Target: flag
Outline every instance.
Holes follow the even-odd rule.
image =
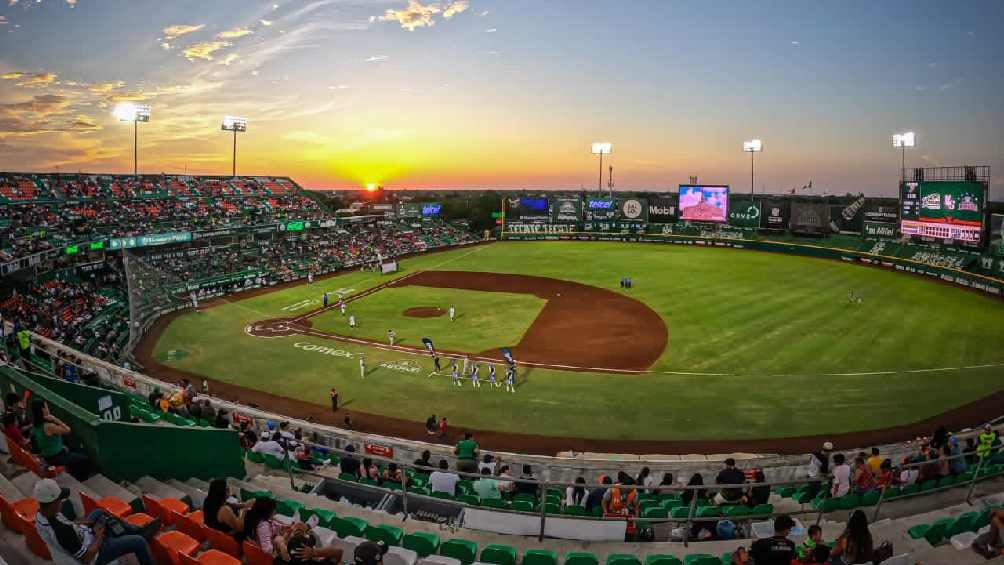
[[[510,365],[515,365],[515,361],[513,358],[512,353],[510,349],[506,347],[500,349],[502,355],[506,362]]]
[[[421,341],[425,346],[430,355],[435,355],[435,351],[433,343],[430,338],[424,337]]]

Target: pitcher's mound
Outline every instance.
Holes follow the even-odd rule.
[[[439,307],[414,307],[408,309],[403,312],[403,315],[408,317],[425,318],[430,318],[439,317],[445,315],[445,311]]]

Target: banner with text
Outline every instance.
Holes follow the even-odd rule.
[[[746,228],[756,228],[760,227],[761,221],[761,210],[760,203],[750,200],[743,200],[730,203],[728,218],[728,224],[735,227]]]

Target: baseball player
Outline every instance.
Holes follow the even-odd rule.
[[[356,319],[354,315],[349,315],[348,321],[350,329],[351,328],[356,328]]]
[[[434,367],[434,371],[427,375],[430,377],[434,375],[439,375],[441,371],[441,361],[439,355],[434,355],[433,358]]]
[[[449,318],[451,322],[454,322],[456,317],[456,310],[454,305],[450,305],[448,312],[449,312]]]
[[[454,360],[451,367],[452,373],[452,381],[455,386],[462,386],[462,381],[461,377],[460,370],[455,360]]]
[[[463,359],[463,364],[461,372],[462,375],[466,375],[468,372],[469,365],[470,361],[469,357],[465,356]]]
[[[472,386],[475,388],[480,388],[481,384],[479,378],[479,367],[477,363],[473,363],[470,379],[472,380]]]
[[[396,332],[392,329],[388,329],[387,333],[389,344],[392,348],[395,344],[396,336]]]
[[[307,277],[308,279],[308,284],[313,284],[314,280],[314,274],[312,271],[308,271]]]
[[[322,304],[324,308],[327,308],[329,301],[329,294],[325,291],[322,296]]]
[[[363,354],[359,354],[359,362],[360,372],[361,378],[365,378],[366,374],[366,369],[365,358]]]
[[[501,386],[501,384],[497,382],[496,376],[495,367],[493,363],[489,363],[488,368],[489,372],[488,379],[489,386],[493,388]]]
[[[507,367],[506,382],[506,391],[511,393],[515,393],[515,381],[516,371],[514,365],[510,365]]]
[[[343,317],[346,315],[346,305],[344,301],[345,300],[340,300],[339,305],[340,312]]]

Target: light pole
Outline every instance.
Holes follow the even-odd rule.
[[[145,104],[136,104],[129,102],[118,104],[114,109],[113,114],[119,121],[126,122],[132,122],[134,125],[134,176],[138,176],[138,122],[150,122],[150,106]]]
[[[233,131],[233,137],[232,171],[232,177],[236,177],[236,162],[237,140],[237,132],[246,132],[247,128],[247,119],[245,118],[230,116],[225,116],[222,121],[221,131]]]
[[[603,154],[612,154],[612,143],[608,142],[594,142],[592,145],[592,153],[600,156],[599,163],[598,192],[602,193],[603,161]]]
[[[754,190],[754,154],[757,152],[761,152],[763,147],[762,140],[758,139],[754,139],[749,141],[745,141],[743,144],[743,151],[750,153],[751,157],[751,201],[753,200]]]
[[[905,183],[905,157],[906,147],[915,147],[915,133],[911,131],[898,134],[893,134],[893,148],[897,147],[901,148],[902,157],[901,158],[901,184]]]

